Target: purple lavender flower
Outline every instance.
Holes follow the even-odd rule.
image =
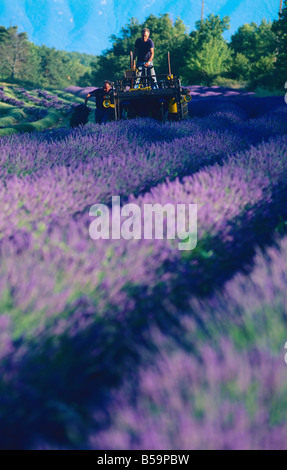
[[[180,123],[159,123],[146,119],[111,123],[101,126],[91,124],[76,130],[62,128],[28,135],[2,137],[0,143],[0,201],[1,207],[0,234],[1,362],[0,440],[2,447],[33,447],[33,443],[57,440],[59,447],[170,448],[272,448],[284,446],[285,423],[279,417],[285,389],[279,352],[272,351],[283,338],[271,345],[266,339],[268,310],[282,307],[285,263],[277,272],[275,267],[280,255],[274,255],[275,263],[256,273],[255,296],[239,288],[240,284],[254,286],[253,278],[237,280],[220,295],[214,296],[202,306],[201,294],[209,295],[249,260],[258,242],[265,243],[281,217],[285,217],[287,149],[285,108],[249,120],[246,109],[225,103],[216,112]],[[90,240],[88,209],[96,202],[110,203],[112,195],[120,195],[123,202],[136,202],[141,209],[145,203],[198,203],[198,248],[182,255],[178,249],[178,240]],[[59,103],[45,93],[40,102],[55,108]],[[105,429],[105,412],[114,417],[112,429]],[[280,320],[271,331],[284,331],[284,314]],[[258,325],[256,313],[266,308],[264,321]],[[245,333],[252,340],[240,354],[237,349],[246,343]],[[269,271],[277,282],[276,290],[268,277]],[[253,330],[261,332],[258,341],[251,335]],[[266,295],[260,305],[260,287]],[[93,423],[87,424],[87,415],[93,416]],[[248,305],[255,308],[248,317]],[[170,338],[180,332],[174,343]],[[119,388],[122,378],[126,378],[124,385]],[[242,315],[235,321],[238,310]]]

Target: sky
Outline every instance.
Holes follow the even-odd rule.
[[[166,0],[27,0],[0,0],[0,25],[7,27],[11,25],[17,25],[20,31],[27,31],[29,40],[38,45],[44,44],[47,46],[62,50],[83,52],[96,55],[102,52],[111,46],[110,36],[114,34],[119,36],[121,28],[127,24],[133,16],[141,22],[150,14],[157,15],[168,13],[173,21],[179,16],[183,21],[189,32],[195,28],[195,22],[200,19],[202,0],[184,0],[180,1]],[[270,20],[278,18],[280,0],[204,0],[204,18],[213,13],[222,17],[226,15],[230,16],[230,30],[225,33],[225,39],[229,40],[231,36],[242,24],[254,21],[259,24],[263,18]]]

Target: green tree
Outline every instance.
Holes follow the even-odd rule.
[[[29,60],[29,45],[27,35],[27,33],[18,33],[18,26],[12,26],[6,29],[1,26],[0,37],[0,45],[1,55],[2,69],[2,73],[6,78],[10,78],[13,80],[20,77],[24,67],[26,66]]]
[[[82,76],[87,72],[87,68],[77,60],[71,60],[69,54],[63,51],[59,51],[54,48],[49,48],[45,46],[37,47],[39,60],[40,76],[39,80],[41,85],[45,87],[53,87],[62,88],[72,84],[70,83],[77,84]]]
[[[250,75],[251,67],[251,63],[249,59],[243,54],[238,52],[233,56],[233,60],[231,69],[230,74],[230,78],[233,78],[239,80],[243,80],[247,81],[249,79]]]
[[[219,75],[225,71],[226,71],[227,65],[230,61],[230,52],[227,44],[220,39],[215,37],[211,37],[208,41],[204,42],[201,47],[195,55],[193,62],[194,66],[197,70],[203,70],[208,76],[212,76]]]
[[[274,85],[274,58],[271,54],[267,56],[263,56],[253,64],[252,64],[250,72],[250,81],[253,88],[260,86],[267,88],[272,88]]]
[[[226,42],[222,36],[225,30],[230,28],[228,15],[222,19],[217,15],[210,14],[207,19],[196,23],[196,30],[191,32],[190,36],[190,40],[187,46],[187,51],[185,63],[185,70],[183,74],[184,81],[188,83],[199,83],[210,84],[216,76],[223,74],[229,70],[231,65],[231,53]]]
[[[276,48],[276,35],[273,30],[272,23],[262,19],[261,23],[258,27],[256,23],[245,24],[238,28],[237,32],[231,37],[230,47],[235,54],[242,54],[251,62],[255,62],[264,57],[275,54]]]
[[[40,67],[41,73],[40,77],[41,85],[47,87],[65,87],[68,82],[68,76],[63,59],[61,52],[56,50],[55,48],[49,48],[45,46],[40,46],[38,50],[40,58]]]
[[[255,60],[256,50],[256,34],[255,34],[257,27],[257,23],[251,22],[253,23],[241,25],[233,36],[232,34],[230,45],[231,50],[236,54],[240,54],[245,56],[249,62]]]
[[[287,81],[287,0],[284,0],[283,8],[278,20],[273,22],[273,30],[276,35],[277,41],[277,53],[275,67],[275,72],[274,85],[280,89],[284,89],[285,82]]]
[[[230,76],[233,78],[248,80],[253,88],[257,86],[272,86],[276,49],[276,36],[272,28],[272,23],[263,19],[259,26],[255,23],[245,24],[238,29],[231,39],[230,45],[233,55],[233,62]]]
[[[271,22],[268,22],[264,19],[263,19],[257,29],[255,33],[256,39],[256,44],[257,60],[263,57],[274,56],[276,49],[276,35],[272,29],[273,26]]]
[[[62,61],[63,65],[64,72],[63,73],[63,80],[65,80],[68,84],[68,82],[77,84],[82,76],[87,72],[88,68],[79,61],[81,60],[74,58],[72,60],[71,55],[64,51],[60,51],[60,57]]]
[[[88,70],[79,78],[77,82],[78,86],[84,87],[91,86],[95,84],[95,77],[99,70],[99,61],[100,57],[95,57],[95,59],[91,62]]]
[[[39,85],[41,80],[39,79],[41,71],[40,66],[40,59],[37,48],[33,43],[29,42],[27,46],[28,57],[26,61],[23,65],[19,73],[19,79],[22,81],[28,82],[32,84]]]
[[[230,29],[230,19],[227,15],[221,19],[219,15],[210,14],[206,20],[196,22],[196,30],[189,35],[197,40],[197,45],[201,46],[204,43],[212,38],[223,39],[222,35],[226,30]]]
[[[9,75],[9,64],[7,52],[7,45],[9,44],[10,38],[10,37],[7,30],[4,26],[0,26],[0,54],[1,60],[0,75],[2,79],[7,78]]]
[[[96,60],[97,56],[96,56],[89,54],[77,52],[73,51],[75,52],[66,52],[67,56],[71,59],[69,60],[78,60],[80,64],[84,65],[87,69],[89,69],[92,62]]]
[[[0,56],[1,60],[0,75],[1,79],[7,79],[24,82],[38,86],[55,87],[65,87],[72,83],[77,85],[81,80],[84,75],[91,71],[90,62],[95,57],[77,53],[69,53],[65,51],[59,51],[43,46],[37,46],[29,41],[26,32],[18,33],[18,26],[12,26],[6,29],[4,26],[0,26]]]

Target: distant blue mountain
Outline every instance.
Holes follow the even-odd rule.
[[[201,11],[201,0],[184,0],[180,1],[164,0],[79,0],[0,0],[0,25],[6,26],[13,25],[18,25],[20,31],[27,31],[30,40],[39,45],[43,44],[61,50],[85,52],[92,54],[99,54],[111,45],[109,38],[112,34],[119,35],[121,27],[125,26],[131,17],[135,17],[141,22],[151,14],[157,15],[167,13],[174,20],[179,16],[184,22],[189,32],[195,28],[195,22],[200,19]],[[278,17],[279,0],[205,0],[204,18],[211,13],[218,14],[222,17],[226,15],[230,16],[231,22],[231,29],[225,36],[227,40],[237,30],[240,25],[254,21],[259,24],[263,18],[272,20]]]

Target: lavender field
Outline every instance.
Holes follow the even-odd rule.
[[[287,449],[287,366],[284,360],[287,337],[286,303],[287,229],[287,107],[282,97],[257,98],[248,93],[219,88],[189,87],[192,95],[188,121],[162,123],[148,119],[112,122],[99,126],[90,121],[86,126],[72,129],[67,125],[72,108],[82,102],[87,91],[73,87],[62,92],[14,90],[0,89],[0,197],[1,205],[0,230],[0,336],[0,449]],[[95,203],[111,204],[111,197],[118,195],[123,203],[135,203],[142,209],[146,203],[198,204],[198,240],[196,248],[190,251],[178,251],[178,240],[92,240],[89,234],[90,208]]]
[[[75,106],[84,103],[85,95],[81,94],[75,97],[76,86],[73,93],[69,91],[55,90],[53,92],[37,89],[28,91],[21,87],[0,83],[0,136],[29,132],[41,131],[52,128],[67,126],[70,119],[71,113]],[[87,87],[86,94],[91,89]],[[90,103],[92,109],[94,104]]]

